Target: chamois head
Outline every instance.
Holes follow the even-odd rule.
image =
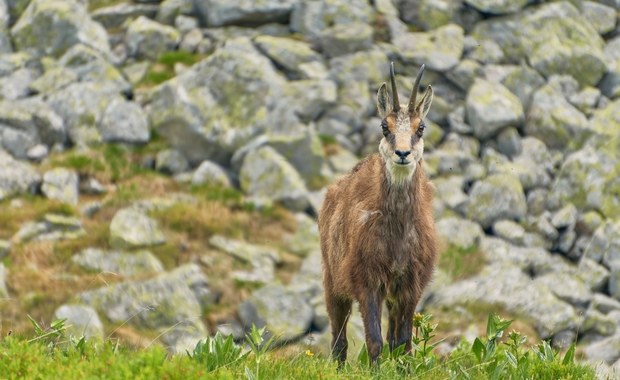
[[[422,65],[417,75],[408,105],[400,106],[395,80],[393,63],[390,64],[390,75],[392,90],[392,99],[388,96],[386,83],[382,84],[377,95],[379,115],[382,119],[381,125],[384,136],[380,143],[379,150],[388,170],[392,183],[401,184],[410,180],[417,167],[419,162],[422,157],[424,145],[423,140],[423,135],[425,127],[424,119],[430,108],[433,97],[432,86],[428,86],[420,102],[416,106],[416,97],[425,66]]]

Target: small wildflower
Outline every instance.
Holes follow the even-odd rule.
[[[314,356],[314,353],[310,350],[306,350],[305,353],[305,355],[310,357]]]

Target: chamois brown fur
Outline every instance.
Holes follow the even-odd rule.
[[[367,347],[372,361],[376,362],[383,345],[381,330],[381,308],[385,300],[389,311],[389,320],[387,340],[391,349],[404,344],[407,352],[411,349],[412,326],[414,311],[424,289],[430,280],[436,263],[437,250],[432,207],[433,187],[423,171],[420,151],[413,174],[401,183],[394,183],[385,154],[373,154],[362,161],[351,171],[328,189],[319,217],[319,225],[323,265],[323,276],[326,304],[332,328],[332,354],[342,363],[346,360],[347,350],[346,325],[353,301],[358,301],[364,324]],[[393,133],[397,128],[394,121],[404,114],[409,118],[407,122],[411,129],[408,133],[405,127],[401,127],[401,133],[410,134],[409,149],[416,149],[417,138],[422,139],[418,129],[430,105],[430,100],[425,96],[421,103],[429,100],[421,112],[409,112],[407,108],[401,109],[392,80],[394,94],[392,107],[386,107],[382,102],[380,89],[379,108],[384,110],[384,144],[401,157]],[[433,91],[429,87],[431,100]],[[416,102],[413,94],[411,103]]]

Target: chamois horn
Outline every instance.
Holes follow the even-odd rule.
[[[410,114],[413,114],[415,111],[416,104],[416,99],[422,75],[423,75],[425,69],[425,65],[423,63],[419,70],[413,87],[411,97],[409,103],[408,109]]]
[[[391,61],[390,68],[390,76],[392,91],[393,111],[397,113],[400,109],[400,105],[395,79],[394,67],[394,63],[392,62]]]

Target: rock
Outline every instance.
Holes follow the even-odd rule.
[[[209,27],[217,27],[227,25],[242,25],[251,24],[255,25],[271,23],[282,23],[288,21],[294,2],[293,0],[273,0],[257,2],[249,0],[244,0],[232,3],[224,0],[204,0],[206,1],[195,2],[196,10],[199,19],[202,25]]]
[[[84,146],[94,142],[100,142],[100,136],[96,127],[100,121],[109,103],[114,99],[120,97],[117,87],[110,83],[81,82],[79,83],[73,83],[49,95],[47,102],[51,107],[63,120],[66,128],[69,139],[75,144],[79,146]]]
[[[52,55],[57,57],[61,55],[73,45],[80,43],[95,47],[105,54],[111,54],[106,33],[102,26],[91,19],[84,4],[77,1],[51,0],[31,0],[28,6],[21,15],[11,30],[13,41],[17,50],[33,49],[42,55]]]
[[[577,276],[585,282],[593,292],[603,292],[608,285],[610,278],[610,272],[605,267],[588,257],[582,257],[577,267],[570,272]]]
[[[459,176],[451,176],[446,178],[437,178],[434,182],[436,189],[436,193],[443,203],[451,209],[456,210],[461,210],[464,205],[467,201],[467,196],[463,191],[463,178]]]
[[[515,63],[526,59],[531,66],[544,76],[549,77],[554,74],[566,74],[572,76],[582,85],[594,85],[599,81],[606,70],[603,54],[603,40],[578,9],[567,1],[563,1],[544,4],[517,15],[491,19],[477,23],[474,29],[473,36],[477,39],[491,38],[501,46],[508,60]],[[588,70],[582,69],[588,66]]]
[[[509,126],[519,126],[524,120],[523,108],[518,98],[502,85],[498,83],[489,82],[481,79],[477,79],[472,86],[467,94],[466,107],[467,118],[474,131],[475,136],[479,138],[484,139],[491,137],[503,128]]]
[[[600,143],[593,144],[573,153],[567,155],[563,161],[554,186],[554,191],[551,195],[550,200],[558,204],[573,203],[580,211],[591,210],[597,210],[607,217],[612,217],[620,213],[620,201],[613,195],[620,184],[617,178],[620,168],[615,157],[616,153],[617,143],[614,139],[606,138],[601,138]]]
[[[215,235],[210,238],[209,243],[213,246],[230,255],[244,262],[250,263],[259,257],[264,256],[268,257],[275,263],[279,263],[281,259],[279,253],[270,247],[254,245],[243,241],[228,239],[220,235]]]
[[[558,89],[551,85],[546,85],[534,93],[526,123],[525,130],[528,135],[539,138],[550,148],[559,149],[579,147],[581,143],[589,134],[588,122],[585,116],[577,109],[568,102]]]
[[[516,128],[512,127],[508,127],[501,131],[497,137],[497,147],[499,152],[511,158],[517,156],[521,153],[522,148],[521,143],[521,138]]]
[[[458,64],[463,50],[463,44],[464,30],[459,26],[454,24],[450,24],[436,29],[427,33],[406,33],[394,37],[393,42],[397,49],[397,53],[404,62],[418,65],[425,64],[427,69],[442,72],[448,71]]]
[[[30,94],[30,84],[40,75],[37,71],[28,68],[21,68],[7,76],[0,78],[0,89],[1,97],[8,100],[14,100],[26,97]]]
[[[578,212],[575,206],[571,204],[568,204],[561,209],[555,212],[552,216],[551,220],[551,224],[558,230],[563,229],[573,229],[577,221],[578,216]]]
[[[481,67],[479,63],[471,59],[462,59],[456,66],[446,73],[446,78],[448,79],[458,87],[462,90],[465,91],[474,83],[474,79],[481,74]]]
[[[364,23],[356,23],[336,25],[327,28],[320,34],[320,44],[324,54],[328,57],[333,57],[352,53],[363,50],[367,50],[371,48],[373,44],[373,31],[372,27]]]
[[[149,280],[119,283],[80,293],[77,298],[82,302],[91,306],[106,317],[111,323],[126,323],[141,329],[164,329],[179,325],[192,327],[201,332],[206,334],[206,329],[199,318],[210,297],[207,278],[196,264],[186,264],[172,271]]]
[[[599,293],[595,293],[593,296],[592,301],[590,305],[591,308],[600,312],[604,314],[607,314],[612,311],[616,310],[620,310],[620,301],[615,300],[615,299]]]
[[[273,125],[269,118],[270,114],[281,95],[284,78],[277,73],[268,59],[257,52],[248,39],[227,40],[226,45],[175,78],[157,87],[150,96],[149,115],[152,127],[162,136],[170,142],[174,148],[182,152],[191,163],[196,165],[207,159],[227,165],[233,152]],[[292,120],[280,122],[281,128],[287,128],[290,121],[299,123],[294,114]]]
[[[524,245],[525,236],[526,232],[524,228],[520,225],[510,220],[499,220],[493,224],[492,228],[494,235],[499,237],[513,244],[518,245]]]
[[[179,50],[188,51],[186,52],[195,53],[198,51],[199,47],[204,40],[203,32],[199,28],[195,28],[188,31],[183,37],[181,41],[179,46]]]
[[[174,355],[187,355],[188,351],[192,353],[199,341],[206,339],[209,335],[205,329],[201,327],[197,327],[194,325],[185,323],[173,326],[172,328],[166,328],[160,329],[161,333],[160,339],[170,353]]]
[[[617,107],[620,107],[620,99],[612,102],[605,107],[594,112],[593,116],[590,120],[590,128],[595,132],[604,136],[608,136],[615,137],[620,135],[620,129],[613,127],[620,123],[620,112]]]
[[[127,47],[127,54],[138,59],[145,59],[156,60],[164,51],[173,50],[180,42],[181,36],[177,30],[169,26],[163,25],[149,19],[143,16],[140,16],[128,25],[125,39]]]
[[[523,273],[519,268],[507,266],[495,266],[486,266],[478,276],[451,285],[438,290],[430,301],[434,305],[451,308],[460,305],[485,305],[493,307],[500,307],[507,311],[521,316],[526,320],[531,322],[542,340],[548,338],[560,331],[567,329],[574,329],[577,324],[577,315],[572,307],[554,296],[547,286],[541,285],[534,285],[528,276]],[[496,276],[499,272],[502,276]]]
[[[475,8],[479,11],[483,13],[487,13],[495,15],[499,15],[517,12],[523,8],[528,4],[528,0],[515,0],[517,1],[509,0],[465,0],[465,3]]]
[[[125,277],[131,277],[149,274],[159,273],[164,271],[163,264],[150,252],[145,250],[129,253],[114,251],[106,251],[99,249],[89,248],[81,251],[79,254],[72,256],[72,261],[86,269],[98,272],[102,272],[113,273]]]
[[[585,309],[588,306],[592,299],[593,295],[588,286],[580,278],[575,278],[571,275],[566,273],[556,273],[549,273],[539,277],[534,280],[536,283],[540,283],[546,285],[556,297],[576,307]]]
[[[292,81],[286,84],[283,89],[284,95],[277,107],[285,108],[287,112],[292,112],[304,122],[310,122],[315,120],[326,112],[332,106],[337,102],[337,86],[333,81],[321,79],[311,79],[309,80],[302,80]],[[284,134],[295,135],[288,130],[279,130],[279,128],[274,128],[273,133],[279,132]],[[293,129],[290,125],[288,129]]]
[[[246,328],[248,328],[252,325],[259,327],[266,327],[270,334],[275,337],[276,342],[287,342],[295,339],[303,335],[307,331],[311,324],[313,317],[313,312],[312,308],[305,300],[281,285],[275,284],[268,285],[256,291],[246,300],[239,305],[238,310],[239,317]]]
[[[239,178],[242,190],[252,196],[264,197],[276,201],[280,201],[286,206],[294,210],[303,211],[309,206],[309,202],[306,188],[302,179],[299,174],[286,159],[269,146],[264,146],[252,153],[247,155],[244,160],[240,171]]]
[[[514,219],[519,220],[524,218],[526,214],[527,208],[525,197],[521,184],[517,178],[513,176],[505,174],[496,174],[488,177],[484,180],[476,182],[473,186],[470,192],[470,197],[469,202],[466,207],[466,214],[468,219],[472,219],[481,224],[483,228],[487,228],[491,226],[494,221],[501,219]]]
[[[202,162],[192,175],[191,181],[193,185],[207,185],[219,187],[230,187],[232,186],[230,178],[224,169],[216,163],[207,160]]]
[[[620,261],[614,260],[606,263],[610,270],[610,274],[608,288],[608,292],[610,296],[616,299],[620,300]],[[608,258],[610,256],[614,253],[607,255]],[[613,242],[609,245],[614,244]]]
[[[521,103],[526,110],[529,109],[531,102],[531,97],[534,92],[545,84],[545,79],[535,70],[526,65],[520,65],[505,76],[501,81],[501,83],[520,99]]]
[[[6,282],[7,272],[5,267],[3,263],[0,263],[0,300],[6,298],[9,296],[8,291],[6,286]]]
[[[478,223],[456,217],[447,217],[439,220],[436,224],[436,229],[438,237],[447,243],[448,245],[456,247],[460,249],[468,249],[478,246],[483,233],[482,229]]]
[[[176,174],[184,172],[189,169],[189,164],[184,155],[180,151],[173,149],[166,149],[158,152],[156,159],[156,170],[160,171],[167,174]]]
[[[104,330],[103,325],[96,311],[91,307],[78,304],[64,304],[54,311],[54,319],[64,319],[66,328],[65,330],[65,334],[78,338],[83,337],[90,339],[103,340]]]
[[[157,15],[159,7],[157,4],[138,4],[120,3],[120,4],[104,7],[97,9],[91,13],[92,18],[108,29],[121,28],[127,21],[143,16],[152,19]]]
[[[489,39],[485,39],[481,41],[477,41],[477,45],[476,48],[468,52],[467,58],[472,59],[482,64],[497,64],[505,60],[504,54],[501,48],[495,41]]]
[[[590,308],[585,312],[584,320],[581,326],[580,330],[584,333],[591,333],[595,334],[599,336],[610,336],[616,334],[616,322],[611,316],[605,315],[601,313],[595,309]]]
[[[335,174],[343,174],[347,173],[352,170],[359,161],[359,158],[354,154],[348,150],[342,148],[333,154],[331,154],[326,158],[330,167]]]
[[[101,137],[104,142],[118,142],[134,144],[140,144],[147,143],[150,138],[150,132],[146,115],[142,109],[137,103],[128,101],[118,98],[116,98],[109,103],[103,114],[98,127]]]
[[[448,0],[426,0],[402,1],[396,2],[399,9],[400,17],[409,24],[418,26],[426,30],[436,28],[447,24],[451,22],[456,22],[462,25],[475,22],[477,12],[470,8],[464,8],[461,3]]]
[[[314,63],[319,65],[323,65],[321,56],[311,48],[309,44],[289,38],[278,37],[263,35],[255,38],[254,42],[262,53],[266,55],[278,66],[283,68],[290,79],[310,79],[309,72],[303,69],[309,64]]]
[[[608,68],[608,71],[601,81],[599,87],[604,95],[610,98],[617,98],[620,94],[620,37],[616,37],[609,40],[604,48],[604,53]]]
[[[367,1],[361,0],[355,0],[351,1],[343,0],[331,0],[333,1],[297,2],[294,4],[290,18],[290,28],[292,32],[299,33],[312,42],[317,42],[319,36],[323,30],[332,25],[345,25],[359,22],[369,24],[372,18],[373,9]]]
[[[86,234],[79,219],[75,217],[53,214],[45,214],[42,221],[36,222],[27,222],[22,225],[12,239],[15,243],[21,243],[31,241],[53,241],[78,238]]]
[[[620,359],[620,335],[616,335],[603,339],[583,347],[583,352],[587,360],[592,362],[599,361],[603,361],[609,364],[611,364]]]
[[[126,208],[118,211],[113,218],[110,225],[110,245],[114,248],[120,249],[156,245],[165,243],[165,237],[159,228],[157,222],[149,217],[144,213],[138,210],[131,208]]]
[[[592,1],[584,1],[582,5],[582,10],[584,18],[594,27],[599,34],[603,35],[614,30],[616,26],[616,10],[612,7]]]
[[[42,192],[47,198],[60,201],[72,205],[77,205],[78,201],[78,197],[79,179],[77,173],[71,170],[64,168],[55,168],[45,173],[43,177]]]
[[[0,148],[0,200],[4,199],[13,195],[29,191],[33,191],[41,181],[41,178],[36,169],[29,164],[25,162],[18,161],[14,159],[7,153]]]
[[[47,157],[49,153],[49,149],[45,145],[41,144],[38,144],[34,146],[27,150],[26,154],[28,159],[32,161],[39,162],[40,162]]]
[[[295,213],[295,219],[297,223],[294,233],[285,237],[286,248],[298,256],[305,257],[315,251],[320,250],[318,226],[315,220],[309,217],[304,213]]]

